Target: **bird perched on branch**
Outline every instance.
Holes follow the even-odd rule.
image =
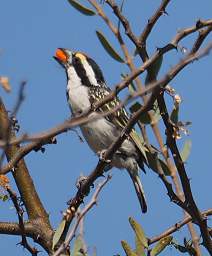
[[[101,70],[95,61],[82,52],[74,52],[67,49],[59,48],[56,51],[54,58],[64,67],[67,78],[67,99],[73,115],[81,113],[88,110],[94,103],[100,101],[112,91],[110,89],[106,84]],[[129,116],[124,108],[122,108],[117,111],[105,117],[102,117],[84,124],[80,126],[83,135],[88,144],[93,151],[98,154],[105,151],[120,135],[129,120]],[[144,214],[147,210],[147,206],[145,196],[139,176],[139,169],[144,169],[145,155],[145,151],[140,142],[139,137],[135,130],[133,129],[117,151],[113,155],[110,165],[119,169],[126,169],[128,172],[132,180],[140,203],[141,209]],[[89,115],[94,116],[98,113],[110,110],[121,103],[117,97],[100,107]]]

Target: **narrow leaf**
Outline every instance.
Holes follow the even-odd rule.
[[[146,152],[147,160],[148,158],[148,163],[150,168],[157,173],[158,173],[158,165],[157,161],[159,161],[159,163],[163,171],[166,176],[170,176],[171,174],[169,169],[166,163],[155,154],[153,152],[153,154],[149,152]]]
[[[149,113],[145,113],[143,114],[139,117],[139,121],[144,124],[150,124],[151,122],[151,120],[148,114]],[[130,109],[131,113],[137,112],[142,106],[139,102],[135,102],[129,109]]]
[[[133,81],[128,85],[129,94],[130,92],[131,96],[134,92],[135,94],[136,88],[136,87]],[[129,75],[127,74],[123,74],[122,72],[121,77],[123,80]]]
[[[52,248],[54,251],[55,246],[58,242],[60,239],[65,227],[66,221],[67,220],[62,220],[59,226],[55,232],[55,233],[53,237]]]
[[[152,112],[153,114],[153,120],[150,119],[152,118],[150,118],[148,113],[146,112],[142,114],[139,118],[139,121],[142,123],[147,125],[148,124],[157,123],[161,118],[160,111],[158,107],[157,102],[155,102],[153,108]],[[137,112],[142,106],[139,102],[135,102],[129,109],[130,109],[131,113]]]
[[[159,158],[159,161],[163,170],[163,171],[166,176],[170,176],[171,174],[171,173],[167,165],[163,160]]]
[[[148,69],[147,75],[145,81],[146,86],[149,82],[150,83],[156,79],[160,70],[163,60],[163,55],[160,55],[152,64]]]
[[[146,149],[144,145],[144,141],[142,137],[143,136],[141,136],[134,130],[133,129],[130,133],[130,136],[133,140],[138,148],[139,149],[146,160],[147,161],[146,153]]]
[[[171,242],[173,238],[172,236],[168,236],[166,237],[165,237],[159,240],[159,241],[153,249],[151,250],[150,255],[151,256],[155,256],[159,254],[169,245],[170,245]]]
[[[74,246],[73,253],[71,253],[71,256],[81,256],[85,254],[81,252],[81,250],[83,247],[83,241],[80,235],[78,235],[74,243]]]
[[[190,154],[192,144],[191,140],[186,140],[183,147],[182,151],[180,152],[181,158],[183,162],[187,162],[186,161],[188,158]]]
[[[174,242],[174,243],[171,244],[176,248],[176,249],[182,253],[187,253],[188,251],[186,247],[178,244]]]
[[[177,124],[178,120],[179,120],[178,115],[179,117],[179,104],[175,104],[170,116],[171,121],[176,124]]]
[[[112,46],[103,34],[102,32],[98,31],[96,31],[97,36],[100,42],[108,54],[114,59],[119,62],[123,63],[125,62],[120,56],[117,52]]]
[[[124,250],[127,256],[138,256],[136,254],[131,248],[128,244],[127,242],[122,240],[121,243]]]
[[[2,200],[4,202],[8,200],[9,198],[10,197],[6,194],[2,195],[0,195],[0,200]]]
[[[151,124],[156,124],[160,121],[161,117],[160,112],[155,112],[152,119]]]
[[[144,246],[143,245],[140,241],[136,235],[135,238],[136,250],[135,251],[138,256],[145,256],[144,250]]]
[[[136,89],[134,84],[132,81],[128,86],[129,93],[132,95],[134,92],[135,94]]]
[[[9,198],[9,197],[6,193],[4,196],[3,194],[2,201],[4,202],[10,199]]]
[[[69,3],[77,10],[81,13],[85,15],[90,16],[96,15],[96,14],[93,10],[86,7],[79,3],[78,1],[74,0],[68,0]]]
[[[129,221],[132,227],[135,232],[135,233],[138,238],[138,239],[142,244],[145,248],[148,248],[148,242],[144,232],[142,228],[139,223],[138,223],[131,217],[130,216]]]

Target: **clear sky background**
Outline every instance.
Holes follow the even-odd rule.
[[[49,0],[27,1],[1,0],[0,29],[1,33],[0,48],[0,75],[9,77],[13,92],[6,94],[0,87],[0,94],[4,99],[9,111],[13,107],[21,81],[26,80],[27,84],[25,92],[26,98],[18,114],[18,118],[21,129],[20,133],[25,132],[32,133],[44,131],[62,122],[70,116],[65,96],[66,78],[63,70],[52,58],[57,47],[61,47],[84,51],[94,58],[101,67],[108,83],[111,87],[120,81],[120,74],[128,71],[124,65],[114,62],[107,54],[98,41],[95,34],[96,29],[102,30],[119,49],[114,37],[98,16],[92,17],[86,17],[72,8],[66,0],[54,1]],[[134,190],[125,171],[114,170],[111,182],[105,187],[100,196],[98,206],[93,208],[86,216],[85,225],[85,238],[90,252],[96,247],[98,255],[105,256],[117,254],[125,255],[120,244],[120,240],[126,240],[133,246],[133,233],[128,222],[128,217],[133,216],[143,227],[146,233],[150,237],[160,233],[171,225],[182,219],[182,211],[175,205],[170,202],[165,189],[158,177],[151,170],[147,170],[147,175],[142,174],[142,180],[148,202],[148,214],[141,215]],[[211,75],[212,59],[211,55],[186,68],[171,84],[183,98],[180,120],[192,122],[189,137],[192,141],[192,151],[186,165],[188,175],[191,179],[192,192],[201,211],[210,208],[212,204],[211,193],[211,132],[212,128],[211,115]],[[61,218],[61,213],[66,207],[66,203],[76,192],[75,183],[80,173],[87,174],[93,170],[98,160],[85,143],[81,143],[75,133],[69,132],[57,137],[58,144],[47,146],[45,154],[33,152],[25,159],[38,191],[49,213],[52,224],[56,228]],[[149,39],[149,49],[150,53],[169,42],[179,29],[193,25],[198,18],[204,19],[211,18],[212,0],[194,1],[190,0],[184,1],[173,1],[167,9],[168,15],[161,18]],[[127,0],[123,11],[130,20],[135,33],[139,34],[150,16],[161,1],[131,1]],[[0,251],[5,255],[30,255],[20,247],[15,245],[20,241],[20,237],[11,237],[0,235]],[[159,74],[159,78],[184,56],[179,52],[169,52],[164,59],[164,67]],[[17,216],[10,201],[6,203],[1,203],[0,220],[16,220]],[[182,243],[183,235],[188,233],[186,228],[179,231],[174,235],[177,240]],[[161,255],[180,255],[174,248],[169,248]],[[182,45],[189,48],[190,42],[196,36],[192,36],[188,39],[183,41]],[[109,8],[105,5],[106,13],[110,13]],[[211,41],[211,35],[207,41]],[[45,255],[44,251],[39,255]]]

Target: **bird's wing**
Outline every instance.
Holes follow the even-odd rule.
[[[106,115],[106,119],[115,125],[115,126],[120,128],[120,130],[123,130],[126,126],[129,120],[129,117],[127,112],[125,108],[123,107],[122,107],[115,112],[107,116]],[[95,87],[90,88],[90,99],[91,103],[95,103],[95,102],[99,101],[105,97],[111,92],[110,88],[106,87],[99,87],[95,86]],[[132,129],[129,135],[131,139],[132,139],[139,150],[146,160],[147,160],[146,155],[146,150],[144,146],[144,142],[142,137],[133,129]],[[121,103],[117,96],[113,100],[107,103],[100,107],[97,111],[102,112],[106,112],[117,106]]]

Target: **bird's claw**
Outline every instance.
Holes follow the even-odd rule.
[[[108,164],[112,163],[111,162],[111,160],[110,159],[106,159],[105,156],[105,154],[107,150],[103,150],[98,152],[99,158],[100,160]]]
[[[77,190],[78,188],[79,190],[82,186],[87,180],[87,176],[81,175],[80,175],[77,180],[76,183]]]

